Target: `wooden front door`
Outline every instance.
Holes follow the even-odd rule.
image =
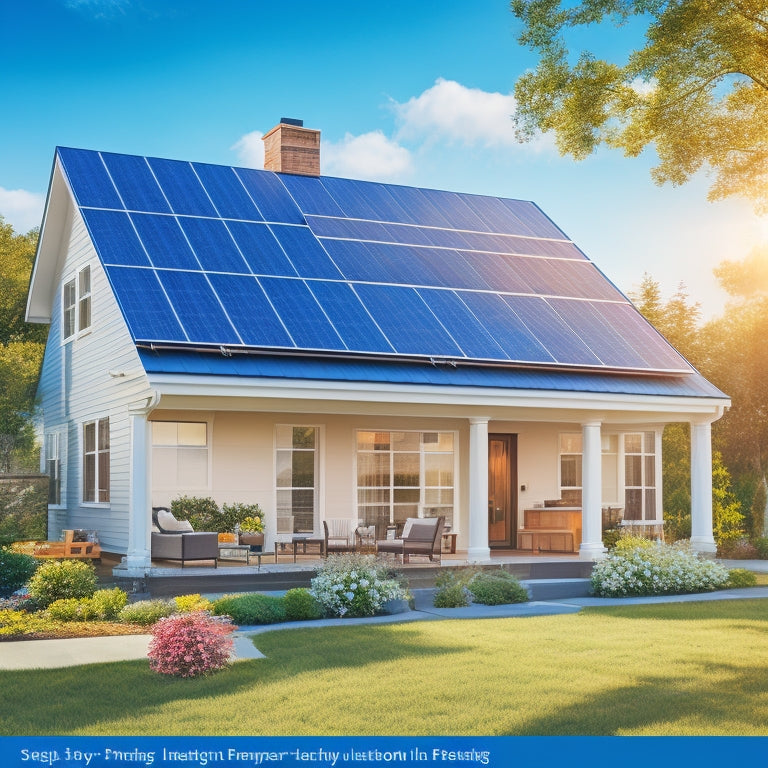
[[[516,548],[517,512],[517,434],[491,434],[489,438],[489,454],[488,503],[489,547]]]

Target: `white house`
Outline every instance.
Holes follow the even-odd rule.
[[[266,138],[267,171],[57,148],[28,301],[27,320],[51,324],[39,389],[44,422],[46,467],[53,477],[49,522],[51,537],[66,527],[97,529],[104,550],[124,554],[121,570],[133,576],[150,568],[150,509],[183,494],[260,504],[266,513],[267,543],[297,533],[320,533],[324,517],[347,517],[383,528],[409,516],[445,515],[469,559],[483,561],[493,548],[532,547],[520,532],[549,514],[545,501],[560,500],[575,538],[533,546],[578,550],[585,560],[602,555],[602,509],[615,508],[632,524],[657,525],[662,521],[661,434],[666,423],[691,423],[693,547],[714,552],[711,515],[711,426],[730,402],[667,343],[566,235],[532,202],[326,177],[319,174],[319,133],[285,119]]]

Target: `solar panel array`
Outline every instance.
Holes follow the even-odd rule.
[[[176,345],[240,347],[274,351],[431,358],[499,364],[522,364],[672,372],[692,369],[582,253],[532,202],[325,177],[306,177],[223,166],[60,148],[58,157],[135,342]]]

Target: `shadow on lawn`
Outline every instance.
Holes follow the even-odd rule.
[[[764,666],[738,667],[715,665],[697,671],[690,676],[666,677],[662,675],[647,675],[623,687],[607,690],[556,710],[550,715],[526,722],[521,728],[503,735],[568,735],[589,736],[642,734],[659,736],[678,735],[700,735],[723,736],[768,734],[768,705],[764,696],[768,683],[768,669]]]
[[[293,684],[298,675],[330,673],[335,678],[347,668],[359,670],[369,664],[396,661],[418,655],[446,655],[456,652],[456,646],[429,645],[415,627],[409,628],[402,625],[353,626],[287,630],[292,635],[288,643],[284,631],[257,635],[257,646],[268,658],[241,661],[207,677],[180,679],[151,672],[148,661],[130,661],[55,669],[0,672],[0,735],[98,734],[100,724],[124,721],[128,729],[133,718],[140,720],[157,713],[159,729],[167,720],[162,706],[184,701],[195,702],[218,699],[251,690],[257,699],[259,687],[270,685],[282,686],[288,696],[301,694]],[[338,642],[341,631],[346,642]]]

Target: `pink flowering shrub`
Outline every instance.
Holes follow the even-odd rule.
[[[151,669],[159,673],[184,677],[192,677],[212,672],[227,666],[233,646],[231,635],[234,627],[226,617],[213,617],[203,612],[172,615],[161,619],[154,625],[148,651]]]

